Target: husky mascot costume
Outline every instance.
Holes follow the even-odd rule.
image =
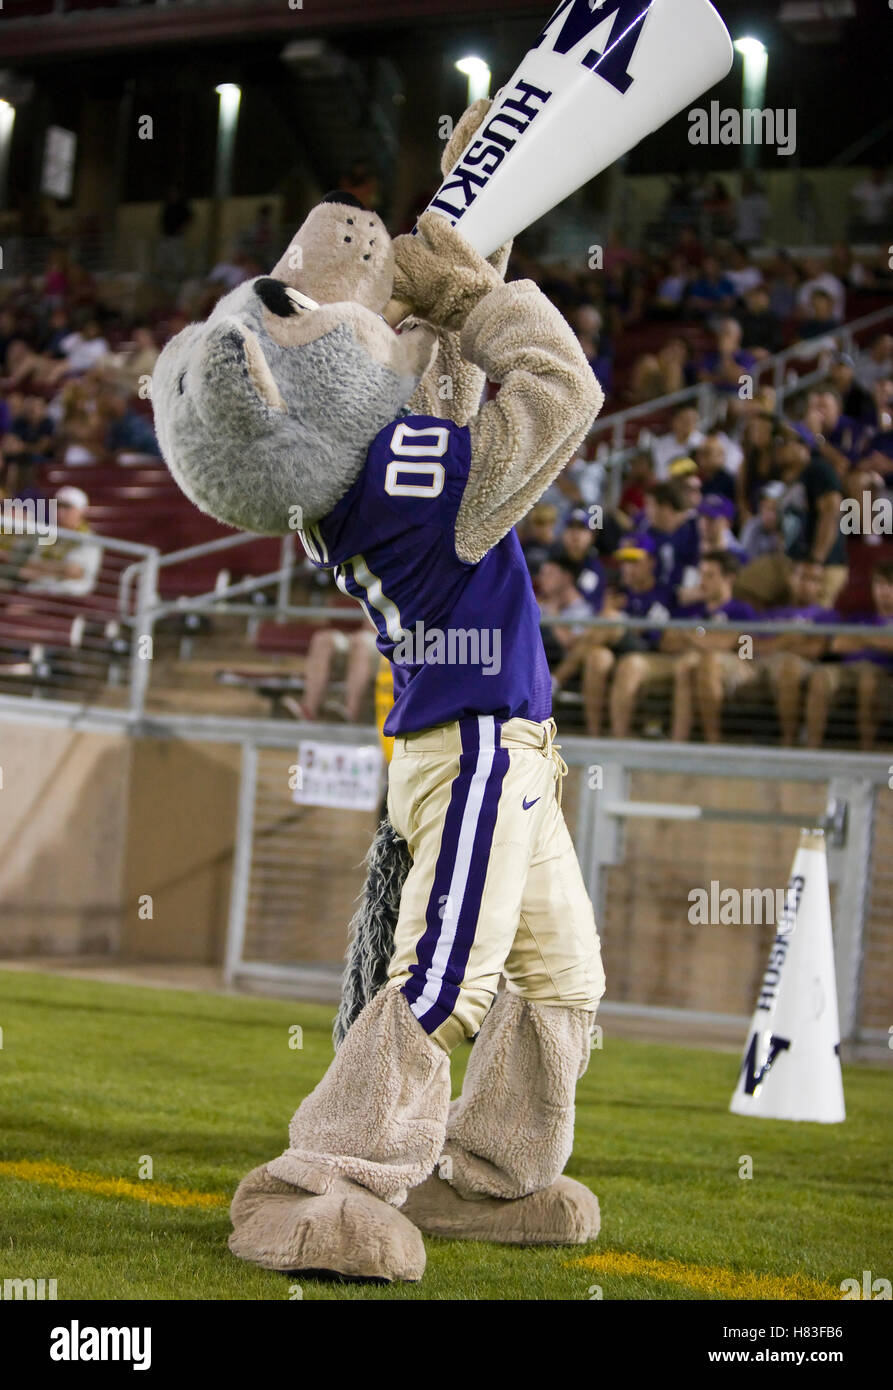
[[[584,1243],[599,1233],[599,1203],[587,1187],[561,1174],[572,1150],[575,1088],[588,1063],[592,1027],[605,982],[593,913],[559,803],[566,766],[558,754],[538,611],[514,527],[556,478],[590,429],[604,397],[570,327],[532,281],[503,282],[509,247],[484,261],[443,217],[426,212],[413,235],[391,239],[379,217],[337,192],[313,209],[270,276],[245,282],[220,301],[206,322],[189,325],[165,348],[156,367],[153,394],[159,441],[174,478],[198,507],[229,525],[268,535],[299,529],[308,556],[364,605],[393,668],[395,700],[385,731],[395,736],[387,814],[370,852],[368,880],[354,923],[333,1062],[292,1118],[286,1151],[245,1176],[232,1201],[232,1253],[269,1269],[417,1281],[426,1266],[422,1233],[516,1244]],[[451,170],[490,108],[478,101],[464,114],[443,157],[444,172]],[[475,1039],[460,1098],[451,1103],[449,1051],[464,1039]],[[412,305],[413,315],[397,334],[382,316],[392,298]],[[495,399],[481,404],[485,378],[500,385]]]

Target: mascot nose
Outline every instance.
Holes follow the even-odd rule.
[[[368,211],[358,199],[352,194],[342,190],[335,190],[326,194],[321,201],[323,203],[333,203],[353,207],[362,211]]]

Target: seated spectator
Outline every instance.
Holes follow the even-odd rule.
[[[809,257],[803,264],[804,279],[798,291],[796,305],[798,317],[806,319],[814,315],[814,294],[819,290],[829,297],[831,308],[830,318],[841,323],[845,315],[845,288],[839,279],[828,270],[822,270],[819,261]]]
[[[94,368],[109,351],[109,345],[102,333],[101,326],[96,318],[92,317],[87,319],[81,330],[71,333],[61,340],[59,345],[64,356],[47,376],[53,384],[68,375],[82,375]]]
[[[601,730],[609,679],[616,665],[618,677],[611,692],[611,730],[615,737],[628,738],[634,716],[637,693],[646,681],[672,676],[672,664],[661,658],[658,652],[662,628],[673,611],[672,591],[657,582],[655,572],[656,546],[652,537],[642,533],[625,542],[616,553],[620,568],[620,587],[609,591],[603,616],[626,615],[630,617],[654,619],[655,629],[627,630],[622,626],[594,630],[582,641],[583,680],[582,684],[587,733],[597,737]]]
[[[679,608],[677,617],[702,620],[711,630],[695,629],[675,630],[665,633],[664,649],[686,654],[694,658],[683,670],[694,692],[705,742],[720,742],[722,701],[753,676],[752,663],[739,656],[741,624],[753,622],[757,615],[751,605],[733,597],[733,583],[739,569],[738,561],[727,551],[709,551],[701,557],[699,568],[699,599]],[[691,710],[692,702],[683,692],[681,696],[683,710]],[[690,732],[681,732],[685,740]]]
[[[824,567],[824,575],[821,601],[827,608],[833,606],[847,579],[846,551],[840,524],[843,486],[837,473],[823,457],[811,449],[812,436],[807,428],[801,425],[796,427],[786,426],[776,446],[776,462],[785,490],[781,499],[782,525],[785,532],[787,553],[794,559],[810,559]]]
[[[797,267],[787,252],[781,251],[777,254],[768,278],[770,299],[769,308],[783,324],[795,313],[801,277]]]
[[[537,576],[536,589],[540,610],[544,618],[557,620],[543,624],[542,633],[549,668],[559,665],[584,629],[580,624],[580,619],[588,619],[593,615],[591,606],[576,584],[576,577],[579,571],[577,563],[566,554],[555,553],[543,564]]]
[[[596,307],[590,304],[584,304],[579,307],[574,317],[574,326],[582,349],[590,365],[606,396],[610,396],[613,386],[613,360],[609,345],[604,342],[602,333],[603,323],[602,315]]]
[[[601,608],[605,577],[604,569],[596,551],[590,513],[582,509],[575,509],[570,515],[548,558],[562,563],[568,559],[575,568],[574,577],[577,588],[587,601],[591,611],[599,612]]]
[[[46,403],[40,396],[25,396],[22,401],[21,408],[11,420],[7,431],[0,442],[4,459],[9,470],[9,480],[16,490],[31,482],[37,465],[51,458],[54,446],[55,422],[47,413]]]
[[[57,527],[82,535],[80,539],[73,536],[58,537],[52,545],[40,545],[35,541],[27,559],[19,571],[18,577],[28,593],[73,597],[83,597],[92,593],[98,578],[102,562],[102,547],[92,539],[92,532],[85,515],[89,502],[87,494],[77,487],[64,486],[55,494]]]
[[[112,374],[132,394],[147,398],[146,384],[150,381],[159,355],[159,351],[150,328],[138,325],[132,330],[132,342],[120,352],[109,354],[101,363],[104,372]]]
[[[736,488],[735,477],[726,467],[726,447],[719,434],[711,432],[696,450],[694,455],[704,495],[712,494],[724,497],[731,503],[731,516],[735,515]]]
[[[687,515],[691,517],[696,516],[703,498],[703,488],[697,465],[693,458],[676,459],[671,465],[669,481],[677,485],[680,498]]]
[[[738,394],[743,377],[752,373],[756,363],[755,355],[741,348],[742,331],[738,321],[732,318],[725,318],[716,330],[716,347],[702,359],[698,369],[698,380],[711,383],[719,392]]]
[[[522,549],[531,577],[535,578],[550,552],[555,542],[558,517],[557,507],[549,503],[540,502],[533,507],[519,527]]]
[[[781,526],[780,496],[784,493],[784,485],[777,482],[764,485],[758,501],[756,514],[749,517],[741,530],[740,542],[746,556],[745,563],[767,556],[780,554],[784,549],[784,538]]]
[[[874,168],[850,190],[850,196],[853,207],[853,220],[851,234],[869,239],[888,239],[890,222],[893,211],[893,182],[884,168],[879,166]]]
[[[734,286],[735,294],[738,299],[743,299],[746,294],[763,283],[763,272],[751,261],[745,248],[739,244],[732,247],[727,263],[724,267],[724,273]]]
[[[747,290],[743,297],[744,307],[737,316],[741,331],[741,346],[757,360],[778,353],[784,347],[784,337],[781,322],[770,306],[770,294],[766,285],[761,283]]]
[[[669,476],[670,465],[677,459],[692,457],[696,449],[703,441],[704,436],[699,427],[699,415],[696,407],[688,403],[680,403],[673,409],[670,431],[664,435],[658,436],[652,440],[651,449],[655,475],[658,481],[665,481]]]
[[[745,248],[763,242],[765,229],[769,216],[769,203],[765,195],[760,189],[755,176],[749,172],[742,174],[741,191],[736,207],[735,236],[736,242]]]
[[[707,492],[699,506],[701,552],[712,552],[723,551],[735,557],[741,566],[747,562],[748,556],[741,542],[735,537],[731,526],[735,513],[734,503],[727,496]]]
[[[656,480],[652,467],[652,454],[643,450],[635,455],[629,464],[620,498],[619,505],[621,513],[631,521],[643,512],[647,494],[653,487]]]
[[[870,751],[875,745],[882,710],[888,710],[893,689],[893,561],[884,561],[875,566],[872,578],[873,613],[860,621],[853,635],[834,637],[831,642],[831,653],[841,659],[838,665],[821,664],[815,668],[810,677],[807,698],[807,743],[810,748],[820,748],[824,741],[831,704],[836,695],[856,693],[859,743],[863,751]]]
[[[736,485],[736,502],[739,516],[746,518],[756,513],[764,488],[779,477],[776,455],[776,445],[780,430],[780,423],[772,413],[759,411],[748,417],[743,432],[743,458],[741,466],[735,477]]]
[[[65,356],[61,343],[71,334],[72,330],[67,310],[63,307],[53,308],[50,314],[46,329],[39,343],[39,350],[42,355],[52,359],[59,360]]]
[[[864,453],[872,433],[871,428],[864,423],[846,416],[843,411],[842,397],[835,387],[826,385],[809,392],[806,422],[819,427],[815,430],[820,451],[832,467],[836,468],[843,481],[855,461]],[[829,448],[821,450],[822,439]]]
[[[659,279],[652,308],[654,317],[677,318],[681,317],[683,304],[691,273],[684,257],[677,253],[670,257],[668,272]]]
[[[864,389],[871,392],[877,380],[893,376],[893,335],[882,333],[873,340],[868,350],[858,352],[855,361],[855,375],[857,383]]]
[[[697,316],[727,312],[732,307],[735,297],[735,287],[731,280],[722,271],[715,255],[705,257],[700,273],[689,284],[685,302],[686,309],[691,314]]]
[[[656,547],[656,561],[655,582],[674,593],[680,586],[689,587],[695,577],[699,560],[700,546],[696,517],[690,515],[686,497],[678,481],[657,484],[650,497],[652,521],[647,533],[654,540]]]
[[[856,380],[854,358],[847,354],[839,352],[834,354],[829,365],[829,376],[832,384],[841,397],[843,414],[852,419],[872,425],[877,425],[877,412],[871,389],[865,387]]]
[[[834,312],[832,295],[824,288],[816,288],[811,291],[808,309],[798,325],[799,336],[806,341],[828,336],[830,345],[834,348],[834,343],[830,336],[841,324],[842,318]]]
[[[758,634],[755,639],[755,654],[759,671],[767,676],[779,717],[782,745],[790,747],[795,745],[799,734],[803,691],[819,659],[828,648],[829,638],[798,632],[786,632],[774,634]],[[840,622],[835,611],[824,608],[820,601],[823,583],[823,568],[810,560],[800,560],[793,565],[790,573],[788,601],[782,605],[769,608],[760,615],[763,620],[796,622],[800,624]]]
[[[335,629],[319,630],[313,634],[308,650],[305,668],[305,689],[300,701],[289,695],[283,699],[283,705],[299,722],[314,722],[319,719],[336,662],[343,659],[346,686],[344,704],[335,706],[336,712],[348,723],[360,723],[364,703],[376,670],[378,653],[375,633],[364,626],[349,634]]]
[[[655,400],[666,395],[674,394],[692,383],[689,379],[689,348],[682,338],[674,337],[663,345],[657,353],[645,353],[636,360],[631,375],[629,395],[633,403]]]
[[[115,455],[119,461],[129,455],[160,457],[161,453],[151,421],[132,408],[130,390],[125,386],[107,385],[102,392],[102,408],[109,422],[104,442],[107,450]]]

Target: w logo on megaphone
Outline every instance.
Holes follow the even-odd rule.
[[[623,95],[633,83],[628,67],[639,40],[653,0],[563,0],[534,44],[534,49],[546,42],[557,54],[566,55],[610,21],[610,28],[605,30],[601,49],[590,48],[581,58],[581,63],[606,81]]]

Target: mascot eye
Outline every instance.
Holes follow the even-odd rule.
[[[178,390],[181,395],[184,394],[185,390],[184,385],[186,374],[185,370],[180,376],[178,380]]]

